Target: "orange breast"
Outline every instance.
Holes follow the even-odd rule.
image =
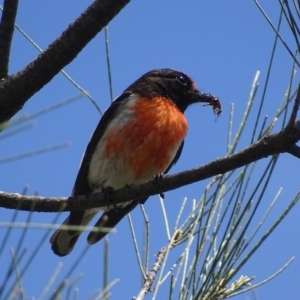
[[[144,177],[150,180],[152,176],[165,171],[172,161],[182,141],[186,135],[188,127],[185,116],[179,110],[170,100],[160,97],[150,99],[146,98],[137,98],[126,108],[127,112],[131,116],[119,129],[109,133],[106,138],[105,153],[108,158],[121,158],[126,169],[130,170],[136,178]]]

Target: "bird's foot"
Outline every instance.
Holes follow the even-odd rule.
[[[163,180],[165,176],[165,174],[161,173],[154,175],[153,178],[158,184],[161,188]],[[159,194],[162,199],[164,199],[164,197],[165,197],[163,192],[160,192]]]
[[[109,186],[105,188],[104,189],[103,191],[105,195],[105,200],[107,204],[107,209],[109,210],[111,205],[116,211],[117,209],[117,205],[113,203],[112,197],[114,192],[114,189],[111,187]]]

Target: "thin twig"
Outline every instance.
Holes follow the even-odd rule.
[[[105,45],[106,53],[107,69],[108,73],[109,85],[110,96],[111,102],[112,102],[114,98],[113,95],[113,91],[112,76],[111,71],[110,56],[109,45],[108,30],[108,26],[106,26],[105,29]]]
[[[8,163],[13,161],[26,158],[53,151],[61,149],[70,146],[70,142],[64,142],[62,143],[50,146],[45,147],[40,149],[38,149],[31,151],[3,158],[0,159],[0,164]]]
[[[144,299],[145,295],[151,290],[151,287],[156,277],[156,275],[160,268],[161,264],[164,259],[167,252],[168,247],[163,247],[158,253],[154,264],[152,268],[147,276],[147,278],[140,292],[136,298],[134,299],[136,300],[140,300]]]
[[[258,0],[254,0],[254,1],[261,12],[272,28],[287,50],[292,57],[295,62],[299,67],[300,65],[300,64],[295,56],[285,41],[276,28],[273,24],[272,22],[265,12],[262,7],[259,3]]]

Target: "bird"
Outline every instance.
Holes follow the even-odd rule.
[[[120,96],[115,99],[104,113],[97,126],[84,153],[71,196],[86,195],[111,189],[115,190],[133,184],[137,185],[151,180],[160,174],[166,174],[177,161],[181,155],[188,129],[188,124],[184,114],[188,106],[195,103],[204,103],[213,107],[214,111],[218,116],[221,112],[221,105],[219,99],[213,95],[200,92],[191,78],[184,73],[173,69],[154,69],[144,74],[126,89]],[[92,245],[99,241],[129,213],[139,204],[144,204],[147,198],[130,201],[117,205],[107,205],[106,207],[89,209],[81,211],[71,211],[68,217],[59,229],[54,233],[50,239],[52,251],[59,256],[66,256],[72,251],[81,233],[99,211],[103,211],[101,216],[94,226],[100,230],[90,232],[87,238],[88,243]],[[83,226],[79,228],[67,229],[68,226]]]

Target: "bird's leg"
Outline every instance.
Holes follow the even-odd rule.
[[[108,210],[110,209],[110,204],[116,211],[117,209],[117,205],[114,204],[112,200],[113,192],[114,194],[114,189],[112,187],[108,186],[103,189],[105,200],[106,201]]]
[[[162,182],[165,176],[165,174],[161,173],[159,173],[155,175],[154,174],[153,179],[156,181],[160,187],[162,186]],[[163,192],[160,192],[159,194],[162,199],[164,199],[164,197],[165,197]]]

